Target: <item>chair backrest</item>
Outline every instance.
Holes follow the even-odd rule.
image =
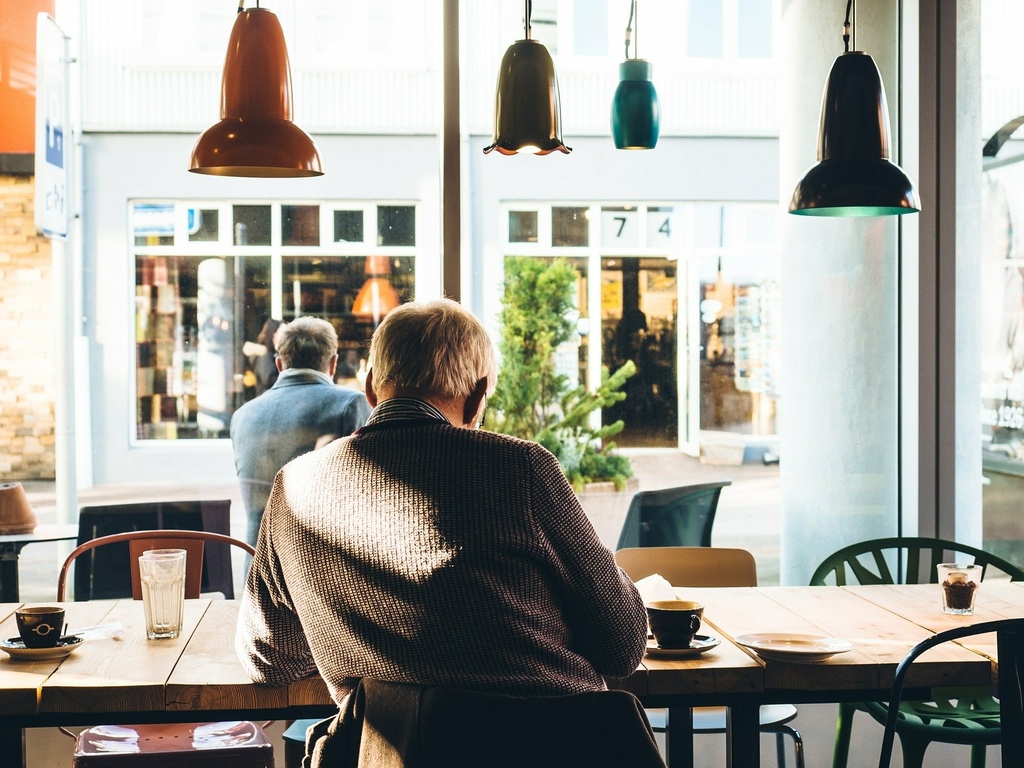
[[[186,549],[186,560],[185,597],[191,599],[199,597],[202,591],[201,580],[205,548],[211,544],[239,547],[252,556],[256,552],[248,543],[222,534],[204,531],[178,530],[148,530],[113,534],[90,540],[77,547],[68,555],[59,572],[57,591],[57,601],[66,600],[67,575],[72,563],[82,555],[93,552],[98,548],[125,544],[128,549],[128,562],[130,571],[126,593],[138,600],[142,598],[138,559],[143,552],[152,549]]]
[[[230,499],[212,500],[165,501],[85,506],[79,512],[78,546],[105,535],[142,530],[183,530],[208,531],[230,536]],[[129,549],[126,543],[120,543],[90,552],[75,565],[74,598],[79,600],[124,598],[131,594],[129,587],[132,570],[129,559]],[[202,590],[206,592],[220,592],[230,599],[234,596],[229,546],[212,542],[205,550]]]
[[[993,568],[1004,573],[1013,581],[1024,581],[1024,570],[1004,559],[975,547],[947,540],[927,537],[894,537],[863,541],[845,547],[833,553],[822,562],[811,576],[811,586],[830,584],[841,586],[848,584],[908,584],[937,583],[938,577],[936,566],[941,563],[963,561],[957,555],[967,555],[966,559],[982,566],[984,577]]]
[[[1021,688],[1024,677],[1024,618],[1012,618],[981,623],[940,632],[921,642],[909,651],[897,667],[890,697],[878,768],[889,768],[900,710],[899,706],[906,678],[914,660],[926,651],[942,643],[970,636],[997,632],[998,684],[1002,764],[1003,768],[1019,767],[1024,750],[1024,693]]]
[[[710,546],[712,528],[722,488],[731,484],[730,480],[719,481],[658,490],[637,492],[632,498],[616,548],[666,546]]]
[[[653,574],[660,574],[674,587],[740,587],[757,586],[757,576],[756,563],[752,554],[747,550],[732,548],[696,547],[645,547],[621,549],[614,553],[616,562],[634,582]]]
[[[313,739],[321,765],[371,765],[444,766],[448,768],[475,768],[484,765],[494,768],[562,768],[569,765],[585,765],[589,768],[665,768],[644,710],[635,696],[625,691],[609,690],[557,696],[512,696],[442,687],[386,682],[364,677],[354,693],[346,700],[322,744]]]

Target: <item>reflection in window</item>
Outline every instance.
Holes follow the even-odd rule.
[[[364,239],[363,210],[336,210],[333,217],[334,221],[334,242],[343,242],[362,243]]]
[[[538,243],[538,213],[534,211],[509,211],[509,242]]]
[[[206,209],[188,208],[188,233],[190,242],[217,242],[219,238],[219,209]]]
[[[282,256],[283,278],[283,301],[285,321],[301,316],[310,315],[332,322],[339,339],[338,379],[353,378],[361,361],[367,361],[371,335],[382,317],[354,313],[356,299],[367,280],[386,280],[397,295],[400,304],[414,299],[414,257],[389,257],[373,255],[366,257],[324,257]]]
[[[316,246],[320,244],[319,227],[319,206],[313,205],[282,205],[281,211],[282,245],[301,245]]]
[[[589,243],[589,209],[585,207],[553,207],[552,212],[552,246],[557,247],[586,247]]]
[[[377,208],[378,238],[377,245],[382,246],[411,246],[416,244],[415,235],[415,206],[388,206],[382,205]]]
[[[141,246],[169,245],[174,243],[175,213],[173,204],[161,204],[135,203],[132,207],[132,226],[135,244]]]
[[[271,205],[234,205],[233,210],[234,221],[233,240],[234,245],[269,245],[271,241]]]
[[[183,257],[170,255],[136,257],[135,306],[136,396],[137,438],[142,439],[227,438],[231,414],[245,401],[243,342],[255,338],[270,312],[270,259],[266,257]]]

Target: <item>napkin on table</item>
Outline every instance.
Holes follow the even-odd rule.
[[[636,582],[635,585],[644,603],[648,604],[655,601],[666,600],[673,600],[677,599],[674,589],[667,579],[658,574],[653,574]]]

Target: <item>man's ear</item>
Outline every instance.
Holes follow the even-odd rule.
[[[327,373],[333,381],[335,376],[338,359],[338,355],[336,352],[330,359]]]
[[[281,357],[277,356],[275,358],[275,364],[276,368],[279,373],[285,370],[283,361]]]
[[[477,382],[469,396],[466,399],[463,410],[463,422],[466,427],[476,428],[478,424],[478,419],[483,416],[481,413],[488,386],[488,381],[486,377]]]
[[[367,373],[364,387],[365,395],[371,407],[371,408],[376,407],[378,400],[376,393],[373,387],[373,371],[372,367]]]

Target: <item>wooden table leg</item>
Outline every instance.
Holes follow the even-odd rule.
[[[27,768],[25,752],[25,743],[24,732],[23,728],[0,727],[0,755],[4,755],[3,764],[12,766],[12,768]]]
[[[669,707],[666,714],[665,749],[665,764],[671,768],[694,768],[694,751],[692,709],[688,707]]]
[[[730,706],[727,710],[727,768],[759,768],[760,762],[759,706],[755,703]]]

